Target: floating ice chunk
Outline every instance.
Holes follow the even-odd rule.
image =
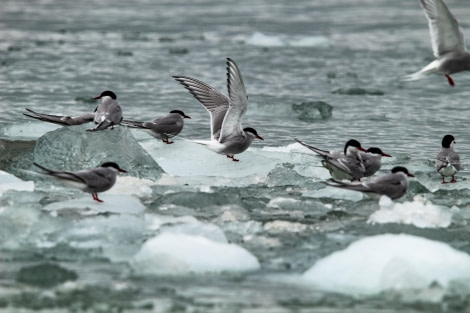
[[[251,45],[265,47],[285,47],[289,46],[296,47],[329,47],[331,44],[331,40],[324,36],[311,36],[296,38],[282,38],[282,36],[274,35],[267,35],[260,32],[254,32],[250,37],[245,40],[246,44]]]
[[[141,249],[134,257],[130,263],[132,268],[137,275],[175,275],[212,273],[229,272],[252,271],[259,269],[260,265],[256,257],[246,250],[238,245],[222,243],[213,241],[201,236],[193,236],[181,234],[164,233],[145,242]]]
[[[110,161],[115,162],[133,176],[148,178],[154,180],[158,180],[163,171],[159,166],[137,142],[128,129],[124,127],[116,126],[113,130],[109,129],[103,131],[93,132],[87,132],[91,125],[85,125],[62,127],[46,134],[38,139],[34,152],[34,160],[41,165],[54,169],[63,170],[76,170],[98,166],[105,162]]]
[[[348,248],[334,253],[320,260],[312,267],[304,273],[303,277],[306,282],[324,290],[353,294],[372,294],[387,290],[419,289],[426,288],[435,281],[445,288],[453,279],[470,278],[470,256],[463,252],[456,250],[444,243],[423,238],[404,234],[398,235],[386,234],[361,239],[351,244]]]
[[[144,212],[145,208],[140,202],[140,201],[133,197],[124,195],[113,195],[104,193],[99,195],[104,202],[100,203],[93,200],[91,196],[72,200],[52,203],[44,207],[43,210],[51,212],[52,215],[56,216],[64,212],[68,212],[72,211],[84,216],[89,215],[96,215],[102,213],[112,213],[141,215]]]
[[[156,182],[148,179],[129,176],[122,176],[118,175],[117,177],[116,184],[106,193],[110,194],[133,195],[140,197],[147,197],[152,195],[152,190],[151,186],[156,185]]]
[[[57,129],[63,127],[58,125],[50,123],[32,121],[32,122],[13,124],[7,125],[0,129],[0,137],[6,137],[12,140],[32,140],[36,139],[40,137],[46,133]]]
[[[0,171],[0,195],[1,197],[3,193],[8,190],[29,191],[34,191],[34,182],[30,181],[24,181],[20,179],[15,176],[3,171]]]
[[[210,240],[222,243],[228,243],[227,239],[222,229],[216,225],[199,221],[192,216],[180,216],[180,217],[152,215],[148,214],[146,217],[149,222],[149,228],[153,230],[160,230],[161,232],[170,233],[191,235],[204,237]]]
[[[285,46],[288,44],[287,43],[276,36],[270,36],[259,32],[255,32],[253,35],[246,40],[246,44],[257,46],[270,47],[278,47]]]
[[[331,187],[327,187],[322,189],[316,190],[309,190],[304,193],[303,196],[317,198],[330,198],[337,199],[354,201],[356,202],[362,200],[364,197],[362,193],[360,192],[343,189]]]
[[[389,198],[385,196],[382,196],[379,201],[380,209],[372,214],[368,219],[368,223],[396,223],[411,224],[421,228],[430,228],[447,227],[451,224],[452,214],[450,210],[437,206],[420,196],[415,196],[412,202],[403,202],[405,203],[394,202]]]
[[[277,157],[278,154],[268,153],[259,153],[259,149],[255,148],[251,148],[243,153],[236,156],[241,162],[234,162],[227,158],[223,155],[215,153],[200,145],[189,141],[176,138],[174,145],[164,145],[160,142],[156,140],[148,140],[140,143],[163,169],[167,174],[177,176],[179,184],[195,182],[199,184],[240,186],[259,183],[264,181],[267,173],[281,161]]]

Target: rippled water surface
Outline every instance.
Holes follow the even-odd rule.
[[[304,281],[303,274],[318,260],[362,238],[389,233],[402,233],[441,242],[464,253],[470,253],[468,157],[470,152],[468,134],[470,73],[454,74],[455,87],[450,87],[444,77],[434,76],[415,82],[400,82],[400,77],[420,69],[433,59],[426,20],[417,1],[399,0],[392,1],[342,0],[320,1],[144,1],[22,1],[4,0],[0,12],[0,169],[25,181],[10,183],[11,176],[0,176],[0,216],[0,312],[39,310],[46,312],[469,312],[470,280],[464,277],[447,285],[435,283],[422,288],[387,290],[365,295],[331,292]],[[414,175],[408,194],[397,202],[413,213],[401,219],[396,210],[393,223],[369,222],[372,214],[387,205],[381,199],[335,190],[321,183],[330,177],[319,161],[296,143],[294,137],[324,149],[341,150],[347,139],[356,138],[366,147],[377,146],[394,157],[383,161],[382,175],[396,165],[405,165]],[[265,141],[255,141],[237,164],[183,139],[209,139],[209,115],[189,93],[172,79],[172,75],[190,75],[226,92],[225,58],[235,59],[241,71],[250,102],[242,124],[256,128]],[[239,272],[177,273],[180,267],[163,262],[163,275],[150,265],[137,263],[137,256],[151,240],[166,232],[181,232],[194,239],[202,233],[216,241],[234,244],[249,252],[259,263],[259,268]],[[95,135],[86,134],[83,126],[63,128],[34,121],[22,115],[26,108],[46,113],[76,115],[93,111],[97,103],[90,99],[106,89],[115,91],[127,119],[150,120],[177,108],[192,116],[173,145],[166,145],[138,131],[120,127]],[[115,187],[102,195],[105,205],[94,204],[90,196],[36,173],[31,161],[70,170],[100,164],[103,157],[124,160],[130,173],[119,178]],[[464,167],[457,177],[459,184],[442,185],[432,162],[446,133],[454,134]],[[470,7],[463,1],[447,0],[468,38],[470,34]],[[227,252],[207,252],[190,242],[184,249],[222,259]],[[445,257],[437,262],[446,267]]]

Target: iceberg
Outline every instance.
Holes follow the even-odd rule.
[[[397,290],[422,289],[429,287],[432,283],[437,283],[445,288],[455,279],[470,278],[470,255],[455,249],[444,243],[410,235],[402,234],[398,235],[392,234],[385,234],[365,238],[358,240],[342,251],[338,251],[320,260],[303,274],[303,278],[305,282],[323,290],[355,295],[366,294],[375,294],[387,290]]]
[[[132,269],[137,276],[155,275],[173,275],[202,274],[213,273],[254,271],[259,269],[260,265],[256,257],[243,248],[237,245],[213,241],[202,236],[195,236],[183,234],[171,233],[163,233],[145,242],[141,249],[134,257],[130,263]]]
[[[386,223],[394,223],[411,224],[420,228],[430,228],[447,227],[451,224],[452,218],[452,214],[450,210],[433,204],[421,196],[417,195],[414,198],[412,202],[407,201],[402,203],[398,202],[394,202],[389,198],[385,196],[382,196],[379,201],[380,209],[372,214],[368,219],[368,223],[377,223],[381,224]]]
[[[63,127],[47,133],[38,139],[34,152],[34,158],[35,162],[52,169],[63,170],[76,170],[87,168],[95,167],[107,161],[111,161],[117,163],[131,175],[136,177],[157,180],[161,177],[163,171],[160,167],[144,149],[140,146],[127,128],[118,126],[113,129],[97,132],[86,132],[90,125],[80,125],[76,126]]]
[[[20,179],[15,176],[8,173],[0,170],[0,197],[2,196],[4,192],[8,190],[27,191],[34,191],[34,186],[35,186],[33,181],[24,181]]]

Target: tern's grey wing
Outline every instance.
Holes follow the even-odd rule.
[[[454,169],[460,170],[461,168],[460,158],[459,154],[453,151],[448,155],[447,160],[456,168]]]
[[[144,122],[138,121],[127,120],[123,120],[122,119],[121,124],[132,128],[141,128],[146,129],[148,128],[144,126]]]
[[[23,115],[36,119],[64,126],[80,125],[85,123],[92,122],[94,118],[94,113],[88,113],[78,116],[74,117],[68,116],[53,115],[40,113],[34,111],[26,108],[26,110],[33,114],[23,113]]]
[[[215,141],[219,139],[221,129],[223,121],[229,107],[229,98],[219,91],[203,82],[193,78],[185,76],[174,76],[172,77],[185,87],[204,107],[209,112],[211,119],[211,139]]]
[[[224,142],[227,138],[236,134],[243,134],[243,130],[241,124],[241,120],[247,109],[247,98],[246,91],[240,71],[233,59],[227,58],[227,82],[229,97],[229,108],[225,116],[222,126],[219,142]]]
[[[116,180],[116,173],[108,168],[99,167],[99,168],[80,170],[82,171],[73,172],[74,175],[84,181],[88,187],[86,191],[91,192],[102,192],[107,190],[111,188],[114,184]]]
[[[381,155],[379,155],[372,153],[367,153],[360,151],[360,155],[362,159],[362,163],[364,164],[364,176],[367,177],[371,176],[377,172],[381,167]]]
[[[362,183],[367,187],[373,192],[378,194],[385,195],[389,196],[391,199],[395,199],[399,198],[406,193],[408,186],[408,181],[405,175],[398,173],[393,173],[380,176],[373,180]]]
[[[102,130],[107,128],[113,125],[118,125],[122,120],[122,109],[118,101],[114,99],[105,99],[95,110],[95,123],[98,124],[92,131]]]
[[[34,165],[38,167],[44,171],[49,175],[62,179],[66,180],[80,183],[86,185],[87,183],[88,182],[78,175],[77,176],[74,172],[64,171],[58,171],[47,168],[34,162],[33,163]]]
[[[443,168],[447,166],[449,162],[447,158],[448,154],[446,150],[443,147],[437,155],[435,161],[435,167],[437,171],[439,171]]]
[[[325,150],[320,149],[313,146],[307,144],[295,138],[294,138],[298,143],[313,151],[319,155],[323,156],[327,157],[326,156],[330,155],[330,152]]]
[[[181,115],[176,113],[177,114],[170,114],[164,117],[159,118],[155,119],[151,122],[144,122],[143,125],[144,127],[149,129],[156,133],[161,134],[176,135],[180,133],[184,125],[184,121]]]
[[[451,51],[466,51],[464,37],[457,21],[442,0],[420,0],[422,6],[429,23],[431,42],[434,54],[437,58],[442,55]]]

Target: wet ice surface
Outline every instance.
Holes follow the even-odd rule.
[[[468,169],[468,74],[455,74],[456,87],[450,88],[441,76],[411,83],[400,83],[397,78],[422,67],[432,57],[426,21],[416,1],[282,1],[275,4],[249,1],[229,2],[196,1],[175,3],[140,1],[125,3],[102,1],[15,1],[1,3],[0,85],[0,312],[320,312],[469,312],[470,281],[468,277],[470,184]],[[190,75],[226,92],[225,57],[233,57],[241,70],[250,101],[243,125],[254,127],[266,140],[255,142],[235,163],[186,139],[209,139],[209,115],[170,75]],[[394,157],[385,160],[380,175],[401,164],[414,173],[407,196],[397,201],[324,186],[329,174],[309,151],[295,142],[294,137],[327,150],[341,150],[348,139],[357,137],[365,147],[378,146]],[[39,112],[74,115],[92,112],[97,104],[91,98],[107,88],[116,91],[127,119],[149,120],[179,108],[192,117],[173,144],[169,146],[141,131],[121,127],[97,133],[86,133],[92,124],[67,128],[32,120],[22,115],[26,107]],[[62,170],[96,166],[111,158],[130,173],[120,174],[114,187],[100,195],[104,203],[93,202],[91,196],[41,174],[31,161]],[[454,133],[465,168],[457,175],[458,184],[443,185],[431,162],[445,133]],[[447,1],[465,29],[470,10],[462,2]],[[317,268],[315,279],[308,280],[305,273]],[[351,276],[358,285],[348,284]]]

